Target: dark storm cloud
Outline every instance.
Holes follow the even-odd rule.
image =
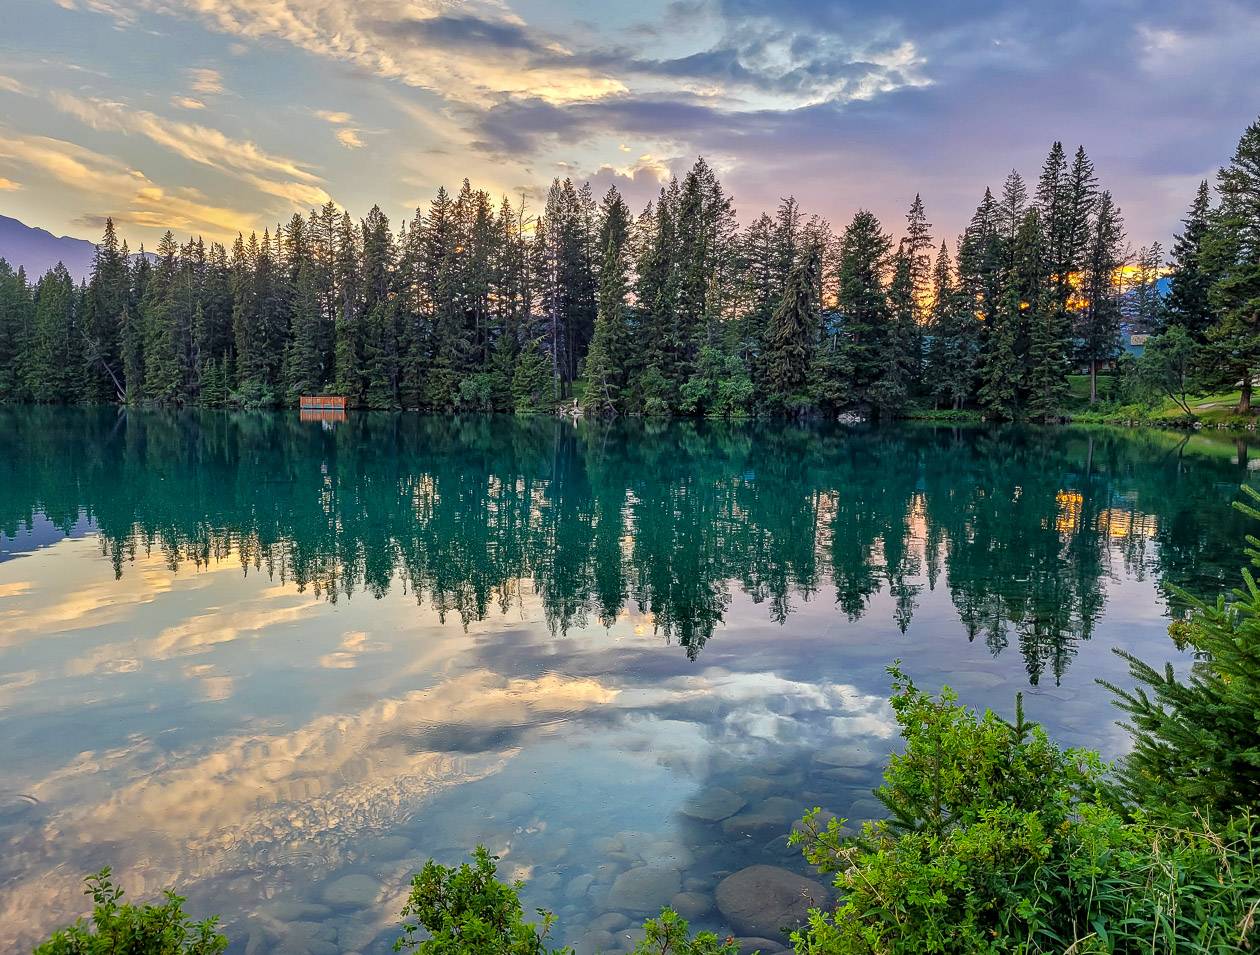
[[[808,205],[841,222],[860,205],[872,206],[893,226],[916,191],[922,191],[942,233],[961,227],[987,184],[997,186],[1013,166],[1031,179],[1053,140],[1084,144],[1124,209],[1135,244],[1167,237],[1192,194],[1192,179],[1211,174],[1260,107],[1260,73],[1253,66],[1260,39],[1260,7],[1217,0],[1097,3],[1084,0],[1029,4],[1018,0],[964,0],[960,3],[779,0],[715,0],[666,13],[692,21],[704,15],[720,25],[721,43],[692,55],[654,59],[620,48],[575,54],[578,59],[616,75],[719,88],[725,96],[633,93],[558,107],[522,98],[506,100],[472,119],[479,145],[487,151],[518,154],[610,136],[674,144],[674,156],[728,156],[733,166],[725,178],[745,214],[773,206],[787,185]],[[912,43],[914,62],[909,68],[892,54]],[[784,108],[746,108],[777,96],[786,100]],[[817,99],[825,102],[793,107],[790,99]]]
[[[379,20],[371,22],[370,27],[377,35],[409,40],[428,46],[474,49],[514,51],[543,54],[544,49],[526,27],[506,21],[491,21],[468,15],[442,15],[430,18],[397,20]]]

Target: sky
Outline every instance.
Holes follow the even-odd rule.
[[[1260,110],[1260,1],[1060,0],[632,0],[4,0],[0,38],[0,212],[58,233],[96,239],[108,215],[131,244],[153,247],[164,229],[226,241],[332,199],[357,217],[378,203],[395,222],[463,180],[538,208],[553,176],[590,180],[599,194],[615,183],[636,211],[702,154],[717,170],[745,223],[789,194],[840,229],[859,208],[869,208],[897,235],[914,194],[921,193],[938,238],[956,236],[989,184],[997,190],[1012,167],[1033,181],[1052,141],[1084,146],[1123,210],[1132,246],[1171,239],[1200,179],[1211,178]]]

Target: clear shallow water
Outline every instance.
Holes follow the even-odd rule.
[[[1009,710],[1015,691],[1057,738],[1117,755],[1124,739],[1096,677],[1125,681],[1117,645],[1153,659],[1177,658],[1166,632],[1170,587],[1211,595],[1235,576],[1244,521],[1229,508],[1251,460],[1248,447],[1214,437],[1072,429],[845,429],[646,422],[595,423],[363,414],[332,427],[281,414],[215,415],[0,409],[0,950],[11,950],[84,910],[79,878],[110,863],[135,898],[175,885],[197,913],[222,912],[237,952],[386,952],[410,876],[429,855],[451,863],[480,841],[502,855],[501,871],[527,880],[526,901],[559,913],[558,940],[628,948],[622,927],[685,890],[700,926],[728,929],[711,896],[722,875],[762,862],[808,871],[782,843],[790,822],[810,805],[869,817],[881,756],[896,746],[884,667],[897,657],[922,686],[951,683],[967,703]]]

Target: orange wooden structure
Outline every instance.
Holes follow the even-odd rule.
[[[317,395],[315,396],[301,396],[299,400],[299,408],[303,411],[339,411],[343,412],[347,410],[347,398],[343,396],[327,395]]]

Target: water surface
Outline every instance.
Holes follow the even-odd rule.
[[[1125,681],[1116,646],[1153,659],[1180,659],[1165,633],[1175,588],[1210,595],[1235,576],[1244,521],[1230,506],[1251,462],[1248,446],[1215,436],[1077,429],[844,428],[639,422],[612,423],[362,414],[341,422],[300,421],[296,414],[226,414],[0,409],[0,949],[9,950],[83,911],[80,877],[110,863],[135,899],[176,886],[195,912],[223,912],[235,952],[386,952],[410,875],[429,855],[453,862],[480,841],[502,856],[502,871],[527,880],[526,900],[560,914],[559,940],[628,948],[622,924],[686,891],[701,926],[727,929],[711,898],[721,876],[761,861],[806,871],[782,836],[807,805],[869,818],[881,757],[897,745],[884,668],[896,657],[922,686],[951,683],[967,703],[1009,710],[1015,691],[1058,739],[1118,755],[1125,739],[1096,677]],[[694,802],[720,786],[740,807],[714,822]],[[635,893],[619,875],[646,865],[654,875]]]

